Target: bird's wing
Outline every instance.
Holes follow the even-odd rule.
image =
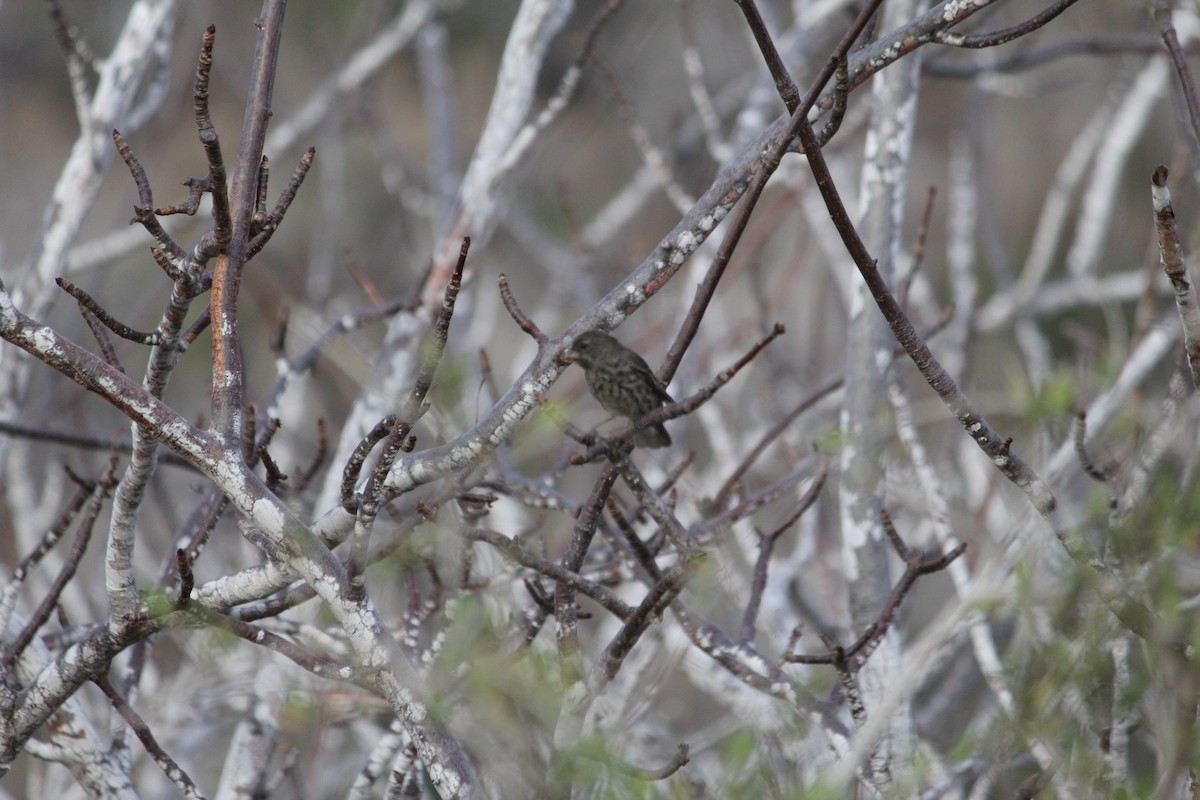
[[[648,383],[652,386],[657,397],[664,403],[672,403],[675,401],[666,390],[654,372],[641,356],[637,356],[636,363],[636,369],[639,374],[648,378]]]

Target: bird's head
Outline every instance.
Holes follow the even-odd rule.
[[[588,369],[607,353],[611,353],[620,347],[619,343],[610,335],[596,331],[586,331],[578,336],[574,341],[571,348],[566,354],[564,360],[570,363],[579,363],[584,369]]]

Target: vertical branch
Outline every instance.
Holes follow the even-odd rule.
[[[1173,22],[1171,4],[1165,0],[1153,0],[1153,15],[1156,19],[1163,42],[1167,48],[1179,79],[1180,88],[1186,104],[1192,134],[1200,144],[1200,95],[1197,91],[1196,83],[1189,67]]]
[[[1152,200],[1158,246],[1161,264],[1171,284],[1183,331],[1188,365],[1191,373],[1193,391],[1200,391],[1200,312],[1195,291],[1188,278],[1184,257],[1177,230],[1171,196],[1167,183],[1168,173],[1166,166],[1159,164],[1152,177]]]
[[[606,502],[618,475],[616,466],[608,465],[596,483],[588,500],[580,510],[569,545],[561,560],[561,566],[572,572],[578,572],[585,560]],[[575,664],[580,650],[576,625],[577,611],[575,604],[576,590],[561,581],[556,587],[554,605],[560,661],[564,662],[564,667]]]
[[[282,0],[265,0],[259,24],[259,34],[237,162],[232,177],[230,204],[232,227],[228,249],[217,258],[214,269],[211,302],[213,347],[212,427],[228,444],[237,442],[241,435],[244,377],[238,317],[239,294],[255,206],[262,152],[271,111],[271,102],[286,3]]]

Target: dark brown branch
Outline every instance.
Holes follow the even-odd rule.
[[[618,507],[611,495],[605,503],[610,516],[637,562],[652,582],[657,583],[662,579],[662,573],[654,559],[654,555],[637,533]]]
[[[743,615],[739,638],[743,644],[753,641],[761,599],[766,589],[768,569],[775,545],[782,534],[794,524],[817,500],[827,477],[828,458],[823,455],[814,478],[814,482],[789,514],[784,517],[771,531],[765,534],[760,533],[760,548],[754,569],[750,597]]]
[[[741,10],[753,35],[775,84],[777,91],[789,114],[794,114],[800,102],[799,90],[785,66],[754,0],[734,0]]]
[[[211,308],[204,308],[197,318],[184,334],[181,341],[189,346],[206,330],[211,326]]]
[[[520,329],[530,335],[538,345],[539,351],[549,344],[549,339],[538,327],[520,308],[512,294],[506,275],[502,273],[498,277],[498,283],[502,302]]]
[[[964,35],[951,32],[940,32],[933,37],[933,41],[946,45],[974,49],[998,46],[1031,33],[1045,25],[1079,0],[1059,0],[1044,11],[1025,21],[1001,30],[985,34],[972,34]]]
[[[181,766],[171,758],[159,744],[144,720],[115,689],[106,677],[100,676],[92,680],[100,688],[116,710],[130,727],[148,753],[171,782],[175,784],[184,797],[204,797],[199,788]]]
[[[657,781],[664,780],[672,775],[690,762],[689,747],[686,743],[678,743],[676,753],[668,764],[656,771],[643,771],[642,776],[649,781]]]
[[[255,440],[256,436],[257,414],[256,406],[252,404],[247,406],[244,412],[244,419],[241,434],[241,450],[242,458],[248,462],[256,456]]]
[[[189,188],[188,198],[181,203],[160,207],[154,210],[155,215],[162,216],[181,214],[192,216],[198,211],[203,195],[209,191],[210,183],[208,178],[192,176],[185,179],[181,184]]]
[[[116,319],[106,311],[86,292],[64,278],[59,277],[55,279],[58,286],[77,300],[81,306],[97,318],[107,327],[120,337],[136,343],[148,346],[156,346],[159,342],[159,336],[157,331],[140,331],[128,326]]]
[[[1097,481],[1104,483],[1109,481],[1114,473],[1114,465],[1109,465],[1103,468],[1095,464],[1087,450],[1086,441],[1087,426],[1086,419],[1086,410],[1080,410],[1072,426],[1072,434],[1075,450],[1085,474]]]
[[[255,210],[252,219],[252,225],[254,230],[262,230],[268,223],[266,205],[269,187],[270,171],[270,165],[268,156],[264,154],[261,160],[258,173],[258,186],[256,192]],[[306,151],[311,164],[311,156],[315,154],[315,148],[311,147]]]
[[[257,254],[269,241],[278,228],[315,160],[315,147],[310,146],[301,158],[288,183],[278,199],[274,208],[268,215],[256,210],[252,225],[254,235],[247,248],[248,259]],[[267,159],[264,155],[260,172],[263,182],[259,189],[265,193],[265,177],[267,173]],[[265,203],[260,196],[258,204]]]
[[[937,192],[935,186],[929,186],[926,203],[919,224],[917,233],[911,251],[911,263],[909,268],[897,283],[896,294],[898,303],[903,307],[907,307],[907,297],[909,289],[923,261],[929,229],[931,224]]]
[[[101,355],[106,362],[122,373],[127,374],[118,356],[104,324],[81,303],[78,307],[85,322],[88,326],[97,342]]]
[[[268,1],[257,24],[259,31],[237,161],[230,186],[231,237],[215,262],[210,306],[212,314],[212,363],[211,428],[228,446],[239,438],[240,414],[244,406],[245,379],[238,311],[242,277],[247,257],[263,146],[271,113],[273,88],[282,32],[285,2]]]
[[[703,554],[686,556],[657,581],[636,609],[625,619],[625,623],[606,648],[600,660],[606,680],[613,681],[625,658],[655,619],[660,617],[662,612],[682,591],[695,566],[703,559]]]
[[[69,60],[77,60],[79,68],[86,65],[94,71],[96,65],[99,60],[83,38],[77,26],[66,15],[59,0],[47,0],[46,4],[53,26],[55,35],[64,54]]]
[[[132,447],[128,437],[114,441],[112,437],[106,437],[88,433],[65,431],[21,425],[9,422],[0,421],[0,433],[13,436],[88,450],[114,450],[121,453],[131,452]],[[194,468],[191,464],[176,454],[164,448],[158,452],[157,460],[162,463],[177,467]]]
[[[366,597],[364,575],[368,563],[370,536],[374,523],[381,506],[383,484],[403,445],[409,428],[403,421],[393,415],[389,419],[391,423],[381,453],[358,503],[354,529],[351,539],[351,551],[347,566],[347,574],[349,579],[348,594],[357,602],[362,602]]]
[[[1200,391],[1200,306],[1194,289],[1189,281],[1182,248],[1180,243],[1170,191],[1167,185],[1168,171],[1165,165],[1158,165],[1152,177],[1152,202],[1161,264],[1171,284],[1183,332],[1188,365],[1191,373],[1193,391]]]
[[[679,743],[676,752],[665,766],[656,770],[640,768],[627,763],[606,758],[604,762],[605,766],[611,766],[620,771],[650,782],[654,782],[667,779],[690,762],[690,747],[685,743]]]
[[[848,66],[848,60],[847,56],[842,56],[838,61],[835,71],[833,102],[830,114],[818,136],[818,140],[823,147],[833,138],[840,129],[848,104],[848,97],[850,89]]]
[[[384,502],[393,498],[397,495],[384,489],[384,483],[387,474],[400,452],[411,452],[415,446],[415,438],[410,435],[413,426],[428,409],[426,399],[447,343],[450,325],[461,286],[466,259],[470,248],[470,237],[464,237],[461,244],[459,257],[448,281],[443,297],[443,301],[433,325],[430,337],[420,347],[422,361],[416,376],[413,389],[405,402],[395,428],[390,437],[398,443],[398,449],[384,454],[387,459],[387,469],[381,473],[377,467],[376,474],[380,481],[374,490],[378,493],[373,501]]]
[[[592,541],[604,507],[619,474],[614,465],[609,464],[605,468],[593,487],[591,494],[580,510],[573,529],[571,538],[560,561],[562,567],[571,572],[577,572],[581,569]],[[575,594],[574,587],[561,582],[556,585],[555,602],[556,633],[560,660],[566,663],[573,659],[580,649],[577,632]]]
[[[695,542],[690,534],[666,506],[662,499],[648,484],[629,458],[627,448],[608,451],[610,460],[618,469],[624,482],[633,493],[640,506],[655,522],[671,541],[683,559],[688,560],[698,553]]]
[[[178,285],[186,287],[196,294],[208,289],[207,285],[202,287],[197,280],[198,276],[187,270],[182,262],[178,263],[173,262],[160,248],[153,246],[149,249],[153,259],[168,278]],[[160,213],[162,209],[154,211],[156,215]]]
[[[831,664],[837,673],[839,683],[856,730],[862,729],[866,723],[867,718],[865,705],[854,674],[850,660],[845,650],[838,645],[822,632],[820,638],[831,654]]]
[[[787,331],[783,324],[775,323],[770,333],[758,341],[737,362],[723,370],[707,385],[683,400],[668,404],[642,415],[633,425],[638,428],[649,426],[690,413],[705,403],[722,387],[730,381],[768,345]]]
[[[340,489],[340,498],[343,509],[353,514],[357,512],[359,501],[354,490],[363,466],[368,456],[375,446],[392,432],[398,421],[398,417],[392,413],[378,423],[363,437],[355,448],[343,469],[343,476]]]
[[[532,554],[515,541],[495,531],[481,528],[467,528],[464,533],[468,539],[487,543],[497,548],[518,564],[534,571],[556,582],[558,586],[565,587],[591,598],[619,619],[628,620],[635,611],[610,590],[585,578],[575,571]]]
[[[927,59],[922,66],[922,74],[930,76],[957,79],[974,78],[982,74],[1002,73],[1030,69],[1055,60],[1076,55],[1111,55],[1130,54],[1153,55],[1160,53],[1163,45],[1161,37],[1145,34],[1119,34],[1104,36],[1084,36],[1064,39],[1041,47],[1032,47],[1009,57],[983,63],[953,60],[946,58]],[[1199,48],[1193,43],[1187,51],[1194,55]]]
[[[255,452],[264,467],[265,472],[266,484],[269,490],[273,492],[278,492],[282,484],[287,481],[288,477],[279,467],[269,453],[267,445],[258,445]]]
[[[946,554],[924,559],[911,552],[896,531],[887,510],[880,510],[880,517],[885,533],[897,554],[906,565],[905,572],[894,587],[887,602],[876,619],[851,646],[843,648],[827,641],[828,653],[819,655],[785,654],[784,661],[788,663],[819,664],[837,665],[843,660],[850,671],[856,671],[863,665],[890,627],[906,595],[920,577],[944,569],[967,549],[963,542]]]
[[[182,527],[179,541],[183,543],[184,557],[190,569],[204,549],[211,534],[230,506],[230,502],[224,494],[215,489],[210,489],[201,502],[195,507]],[[177,578],[183,579],[179,569],[178,557],[171,559],[165,559],[160,575],[161,583],[168,585]]]
[[[194,586],[194,577],[187,549],[180,548],[175,551],[175,561],[176,571],[180,580],[179,594],[176,603],[177,608],[183,608],[188,605]]]
[[[416,377],[412,394],[409,398],[404,409],[404,417],[409,427],[415,422],[424,403],[447,342],[450,324],[453,316],[457,297],[461,288],[466,259],[469,251],[471,240],[469,236],[462,239],[459,257],[446,287],[441,307],[433,326],[431,341],[422,348],[424,359]]]
[[[115,472],[118,460],[113,454],[104,473],[92,487],[88,501],[79,520],[77,534],[72,548],[50,588],[17,636],[6,649],[0,663],[9,671],[53,612],[63,591],[74,576],[87,548],[103,503],[116,485]]]
[[[181,246],[176,243],[162,227],[154,213],[153,197],[148,178],[143,167],[132,152],[128,144],[117,130],[113,130],[112,136],[119,154],[125,162],[134,180],[139,196],[139,202],[134,208],[134,218],[130,221],[140,223],[154,239],[159,250],[173,263],[185,263],[187,255]]]
[[[233,227],[226,169],[223,158],[218,134],[209,111],[209,82],[212,64],[212,56],[215,39],[215,26],[209,25],[202,39],[202,46],[198,61],[194,86],[193,111],[200,140],[208,162],[208,174],[205,187],[212,197],[215,227],[210,240],[207,236],[198,249],[204,259],[212,258],[228,246],[233,234]]]
[[[795,114],[800,103],[798,88],[788,72],[757,8],[755,0],[734,0],[741,8],[782,100],[789,114]],[[839,129],[846,109],[850,88],[847,51],[840,51],[834,54],[835,82],[830,115],[818,138],[822,146],[828,143]],[[865,24],[861,32],[864,37],[869,35]],[[821,82],[821,88],[826,83],[826,79]]]

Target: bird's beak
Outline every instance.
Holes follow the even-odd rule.
[[[560,363],[565,364],[570,364],[576,362],[579,358],[578,354],[573,350],[569,350],[560,354],[559,359]]]

